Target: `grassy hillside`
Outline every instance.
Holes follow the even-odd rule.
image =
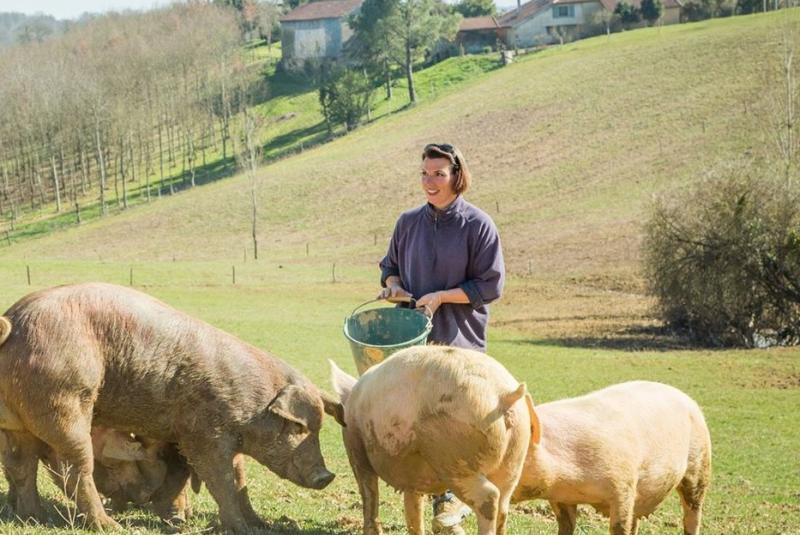
[[[416,170],[419,148],[429,140],[448,140],[462,147],[477,179],[468,198],[487,209],[500,225],[512,271],[525,272],[531,259],[534,273],[582,273],[632,268],[635,264],[639,222],[650,195],[692,181],[716,163],[738,157],[761,142],[753,113],[744,113],[745,103],[760,91],[762,60],[777,53],[779,16],[755,16],[629,32],[593,39],[522,58],[518,63],[478,79],[450,95],[401,112],[329,144],[262,168],[259,178],[262,236],[270,258],[290,259],[304,255],[306,242],[311,242],[317,256],[373,260],[373,232],[384,243],[398,212],[418,202]],[[192,259],[239,258],[248,238],[247,178],[241,177],[212,185],[164,204],[157,203],[98,223],[14,248],[12,254],[81,258],[86,247],[101,247],[103,259],[166,259],[175,251]],[[311,102],[297,103],[293,107],[310,107]]]
[[[717,351],[690,349],[660,331],[638,275],[640,226],[652,195],[694,182],[715,164],[742,157],[757,157],[764,141],[756,95],[764,96],[764,67],[778,52],[785,13],[633,31],[592,39],[526,56],[508,67],[485,74],[414,108],[403,110],[341,138],[262,168],[258,176],[260,261],[253,262],[249,238],[249,180],[241,175],[83,226],[0,249],[0,311],[33,288],[86,280],[131,283],[169,303],[285,358],[319,384],[327,388],[327,357],[351,372],[355,369],[341,330],[342,320],[354,307],[377,293],[377,266],[398,213],[423,201],[417,185],[419,150],[428,141],[447,141],[461,146],[473,170],[476,185],[467,198],[486,209],[499,225],[510,274],[505,296],[494,306],[489,351],[530,387],[537,403],[587,392],[620,380],[647,379],[669,382],[695,397],[705,410],[714,442],[714,479],[705,514],[703,534],[797,534],[800,523],[800,467],[797,454],[800,434],[796,409],[800,401],[800,351],[794,348],[763,351]],[[250,493],[257,510],[273,523],[272,533],[334,535],[360,533],[359,499],[335,423],[325,422],[322,451],[339,478],[322,493],[295,488],[252,463]],[[543,503],[532,501],[512,509],[509,534],[553,534],[557,527]],[[639,530],[641,535],[678,533],[680,524],[678,499],[673,495]],[[402,498],[383,486],[381,513],[387,533],[403,533]],[[216,517],[216,508],[205,491],[194,499],[196,513],[186,532],[202,532]],[[116,516],[134,533],[160,533],[152,517],[135,511]],[[44,479],[42,483],[59,533],[70,529],[58,516],[68,505]],[[584,508],[578,534],[608,533],[603,519]],[[29,535],[55,531],[15,524],[7,513],[0,521],[0,531]],[[791,29],[800,30],[800,11],[787,12]]]

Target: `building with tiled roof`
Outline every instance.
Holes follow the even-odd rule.
[[[353,33],[348,24],[348,18],[360,8],[363,0],[322,0],[301,5],[281,17],[282,63],[288,68],[300,65],[307,60],[318,59],[332,59],[340,56],[344,45],[351,37]]]
[[[487,47],[494,49],[498,41],[501,41],[500,26],[496,18],[492,16],[480,16],[478,17],[468,17],[461,20],[456,38],[456,44],[467,53],[478,53],[482,51]]]
[[[507,46],[523,48],[555,43],[562,39],[571,40],[585,36],[597,31],[598,23],[598,14],[602,11],[613,12],[620,0],[532,0],[501,16],[498,20],[501,29],[500,33]],[[673,24],[681,21],[682,0],[663,0],[663,12],[660,24]],[[625,0],[638,8],[642,0]]]

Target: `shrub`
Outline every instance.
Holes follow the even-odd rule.
[[[623,0],[618,3],[614,11],[614,14],[619,16],[621,22],[627,26],[641,22],[641,14],[638,8]]]
[[[641,17],[648,21],[648,24],[652,26],[658,19],[660,19],[663,13],[663,6],[661,0],[642,0],[640,6]]]
[[[693,190],[656,201],[646,228],[643,249],[644,270],[651,290],[658,300],[660,312],[668,325],[687,334],[697,342],[718,346],[742,345],[746,347],[800,343],[800,194],[785,182],[769,179],[755,179],[751,171],[729,170],[708,178]]]
[[[363,72],[338,66],[333,66],[329,69],[323,70],[319,90],[319,99],[323,114],[330,130],[336,125],[343,123],[348,131],[355,129],[369,110],[372,104],[373,88],[369,79]]]
[[[686,21],[693,22],[704,20],[712,17],[715,8],[711,0],[686,0],[683,5],[682,16]]]

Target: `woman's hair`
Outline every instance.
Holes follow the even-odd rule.
[[[453,190],[456,194],[460,194],[464,192],[469,188],[471,181],[471,176],[466,162],[460,150],[454,146],[449,144],[440,144],[430,143],[423,148],[422,160],[428,159],[439,158],[448,159],[451,163],[451,173],[453,177]]]

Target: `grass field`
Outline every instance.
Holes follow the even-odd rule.
[[[96,222],[0,249],[0,311],[30,290],[77,281],[102,280],[132,285],[283,358],[328,389],[327,357],[352,373],[355,367],[340,328],[345,315],[377,292],[377,266],[398,213],[421,202],[415,179],[419,147],[433,139],[461,145],[477,179],[469,198],[491,214],[500,229],[510,275],[505,295],[493,308],[489,350],[519,379],[526,381],[537,403],[584,393],[621,380],[642,379],[664,381],[684,390],[703,406],[712,434],[715,474],[705,510],[704,534],[800,534],[800,349],[747,350],[697,350],[663,332],[638,272],[640,226],[652,195],[696,181],[709,167],[740,158],[758,159],[765,138],[757,103],[765,65],[773,60],[784,25],[796,31],[800,17],[796,11],[634,31],[589,40],[527,56],[511,66],[480,76],[436,100],[397,113],[335,141],[264,167],[259,174],[261,258],[253,262],[249,239],[249,183],[245,177],[233,177]],[[257,511],[273,524],[272,533],[334,535],[360,533],[360,502],[335,422],[328,420],[323,428],[323,452],[337,478],[325,491],[306,491],[279,479],[254,463],[249,465],[250,493]],[[43,477],[42,484],[56,527],[21,526],[4,510],[0,532],[27,534],[79,532],[58,516],[69,505]],[[510,519],[510,534],[552,534],[558,529],[543,502],[516,505]],[[639,528],[642,535],[680,533],[679,503],[674,495]],[[401,497],[383,486],[381,513],[387,533],[404,533]],[[184,532],[203,533],[216,518],[216,506],[205,491],[194,499],[196,515]],[[131,533],[163,533],[153,516],[134,510],[117,516]],[[589,510],[581,511],[578,534],[607,534],[606,522]]]

